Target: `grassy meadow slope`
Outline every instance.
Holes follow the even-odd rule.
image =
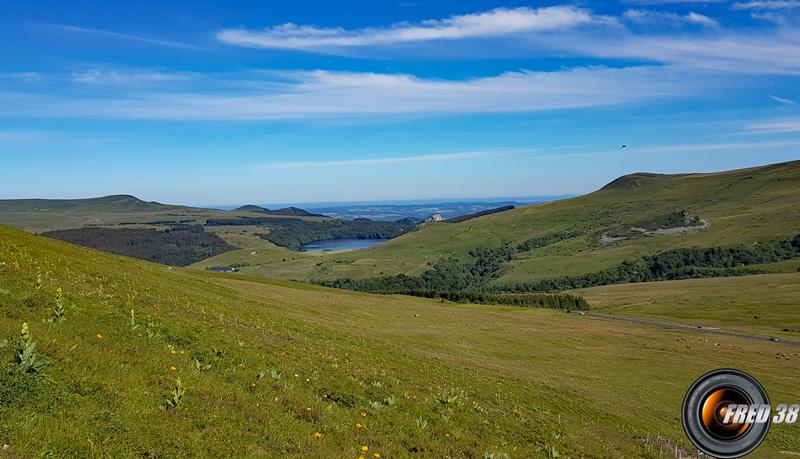
[[[313,260],[301,255],[283,261],[283,257],[270,257],[262,263],[252,263],[245,271],[273,277],[307,280],[311,279],[362,278],[403,273],[419,274],[441,259],[451,256],[464,259],[470,249],[481,246],[498,246],[506,242],[519,243],[529,238],[577,230],[579,236],[525,254],[506,264],[503,274],[496,282],[521,282],[565,275],[583,274],[608,268],[624,260],[675,248],[708,247],[785,239],[800,233],[800,207],[796,204],[800,191],[800,161],[755,168],[710,174],[690,174],[667,176],[636,174],[618,179],[602,189],[584,196],[520,208],[459,223],[433,223],[374,248],[346,253],[330,254]],[[711,223],[707,229],[686,234],[637,237],[613,243],[601,243],[600,236],[607,231],[636,225],[642,222],[685,210]]]
[[[571,291],[584,297],[591,303],[593,311],[628,317],[647,318],[710,327],[720,327],[727,330],[800,341],[800,272],[718,278],[611,285]]]
[[[475,305],[458,305],[417,298],[371,295],[261,278],[190,271],[108,255],[0,226],[0,444],[11,445],[5,455],[75,457],[177,456],[358,457],[363,447],[384,457],[547,457],[557,451],[564,457],[658,457],[658,447],[641,441],[648,433],[683,439],[678,413],[684,391],[701,372],[731,365],[752,372],[764,383],[772,399],[793,403],[797,395],[795,376],[800,369],[799,350],[783,344],[703,335],[616,322],[551,311]],[[17,373],[13,357],[22,322],[28,322],[40,356],[49,360],[41,375]],[[775,426],[755,457],[792,457],[800,452],[800,427]],[[178,377],[187,391],[177,409],[162,409]],[[49,323],[58,286],[64,290],[65,321]]]
[[[182,206],[167,205],[155,202],[147,202],[130,195],[112,195],[98,198],[76,199],[22,199],[0,200],[0,213],[15,212],[19,213],[34,212],[66,213],[75,212],[101,212],[114,213],[137,212],[149,212],[165,210],[180,210]]]

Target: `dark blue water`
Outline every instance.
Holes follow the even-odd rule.
[[[331,251],[354,250],[372,247],[388,240],[389,239],[327,239],[306,244],[300,247],[300,251]]]

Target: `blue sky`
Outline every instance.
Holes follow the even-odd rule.
[[[619,175],[637,171],[674,172],[722,170],[800,158],[800,0],[722,1],[634,0],[598,2],[380,1],[361,2],[173,1],[44,1],[2,3],[0,33],[0,198],[93,196],[122,193],[165,202],[204,204],[380,200],[552,195],[590,192]]]

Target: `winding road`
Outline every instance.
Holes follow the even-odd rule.
[[[644,325],[695,332],[698,333],[740,338],[758,341],[766,341],[781,344],[800,347],[800,341],[796,341],[773,337],[767,337],[737,332],[727,331],[715,328],[710,328],[680,323],[655,320],[618,316],[593,312],[581,312],[576,313],[580,316],[590,318],[612,320]]]

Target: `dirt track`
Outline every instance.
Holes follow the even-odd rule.
[[[718,329],[672,322],[617,316],[592,312],[581,312],[583,317],[599,319],[603,319],[627,322],[636,324],[688,331],[697,333],[733,337],[761,341],[765,341],[800,347],[800,342],[778,338],[767,337],[736,332],[726,331]]]

